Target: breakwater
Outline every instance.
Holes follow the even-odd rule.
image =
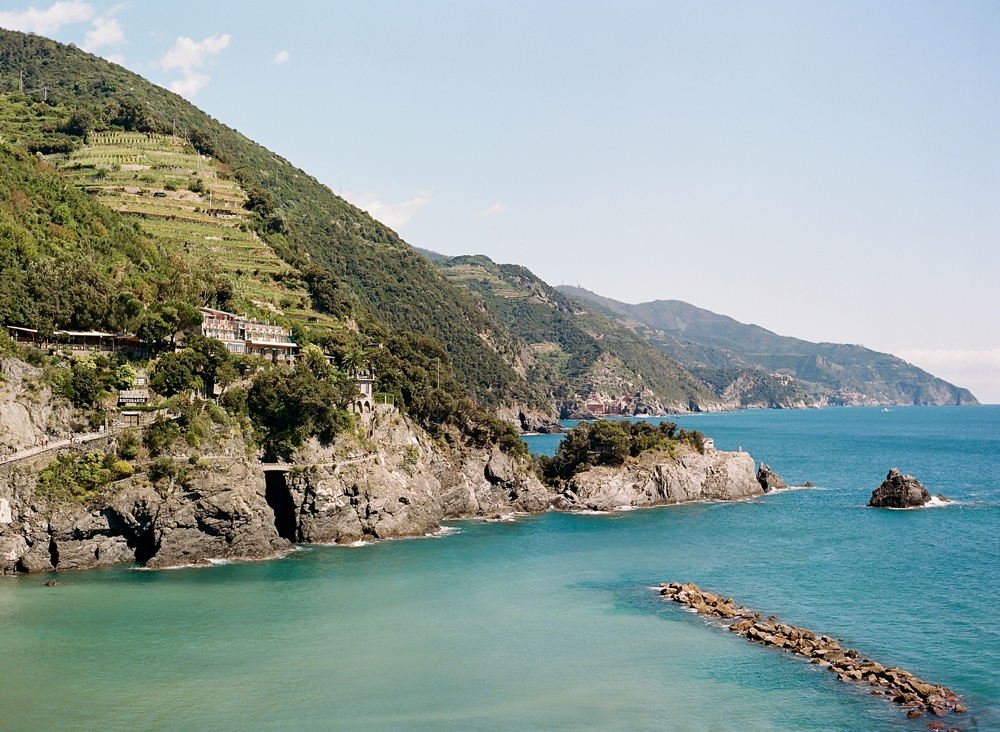
[[[884,666],[877,662],[863,657],[856,649],[842,648],[834,638],[780,622],[774,615],[762,620],[761,614],[736,605],[732,598],[726,598],[701,590],[693,583],[684,584],[675,582],[660,584],[660,594],[703,615],[730,621],[729,630],[745,637],[749,640],[809,658],[811,662],[836,673],[842,682],[867,683],[873,687],[872,695],[883,696],[893,703],[908,709],[907,717],[915,718],[928,713],[938,716],[966,711],[957,694],[940,685],[928,684],[904,669]]]

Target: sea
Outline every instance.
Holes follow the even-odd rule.
[[[0,730],[475,730],[490,731],[597,730],[925,730],[928,718],[909,720],[901,709],[790,654],[758,646],[658,596],[658,582],[690,581],[761,612],[833,637],[886,665],[897,665],[960,693],[970,712],[943,720],[954,730],[1000,730],[1000,406],[753,411],[676,417],[674,421],[713,437],[719,449],[747,451],[793,484],[816,484],[737,503],[705,503],[596,515],[548,513],[499,521],[455,521],[435,536],[350,547],[306,546],[282,559],[153,572],[126,566],[57,575],[64,587],[44,587],[45,575],[0,578]],[[918,477],[931,491],[953,499],[945,507],[897,511],[866,508],[867,500],[892,466]],[[553,453],[559,436],[527,437],[534,453]]]

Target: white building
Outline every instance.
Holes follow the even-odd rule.
[[[262,322],[223,311],[207,308],[198,308],[203,316],[201,331],[203,336],[220,340],[231,353],[259,355],[277,361],[290,363],[294,361],[294,352],[297,346],[292,339],[291,330],[282,326],[267,322]]]

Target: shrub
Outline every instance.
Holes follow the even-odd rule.
[[[124,460],[133,460],[138,456],[139,452],[140,444],[135,432],[131,430],[127,430],[119,437],[117,455]]]
[[[111,466],[111,470],[114,480],[119,480],[130,477],[134,474],[134,470],[130,463],[124,460],[113,461]]]
[[[154,482],[166,479],[173,479],[178,477],[181,473],[180,469],[173,459],[163,457],[155,459],[150,467],[149,472],[150,477]]]
[[[220,399],[220,403],[225,410],[233,417],[239,417],[247,414],[247,400],[248,394],[247,390],[242,387],[237,386],[229,389],[224,393]]]
[[[151,454],[155,456],[167,449],[181,436],[180,428],[175,422],[164,419],[162,414],[158,414],[155,421],[145,429],[142,441]]]
[[[663,422],[655,426],[642,422],[600,420],[593,423],[583,422],[572,428],[557,448],[556,453],[551,459],[543,455],[538,461],[544,477],[550,485],[598,465],[621,465],[629,458],[651,451],[664,451],[673,452],[678,444],[685,443],[702,453],[704,449],[704,435],[696,431],[678,430],[677,425],[671,422]]]
[[[37,489],[40,493],[54,498],[66,500],[87,500],[93,497],[111,482],[115,475],[115,467],[116,463],[114,454],[89,453],[82,455],[72,452],[63,452],[44,470],[40,473],[37,482]],[[132,467],[125,463],[130,471]]]
[[[73,365],[70,384],[72,389],[72,397],[64,393],[79,408],[91,408],[97,399],[103,391],[103,386],[95,368],[91,364],[82,363]]]

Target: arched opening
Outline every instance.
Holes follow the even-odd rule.
[[[295,507],[286,479],[286,473],[282,471],[268,471],[264,472],[265,480],[265,497],[267,503],[274,513],[274,524],[279,536],[293,542],[298,541],[297,521]]]

